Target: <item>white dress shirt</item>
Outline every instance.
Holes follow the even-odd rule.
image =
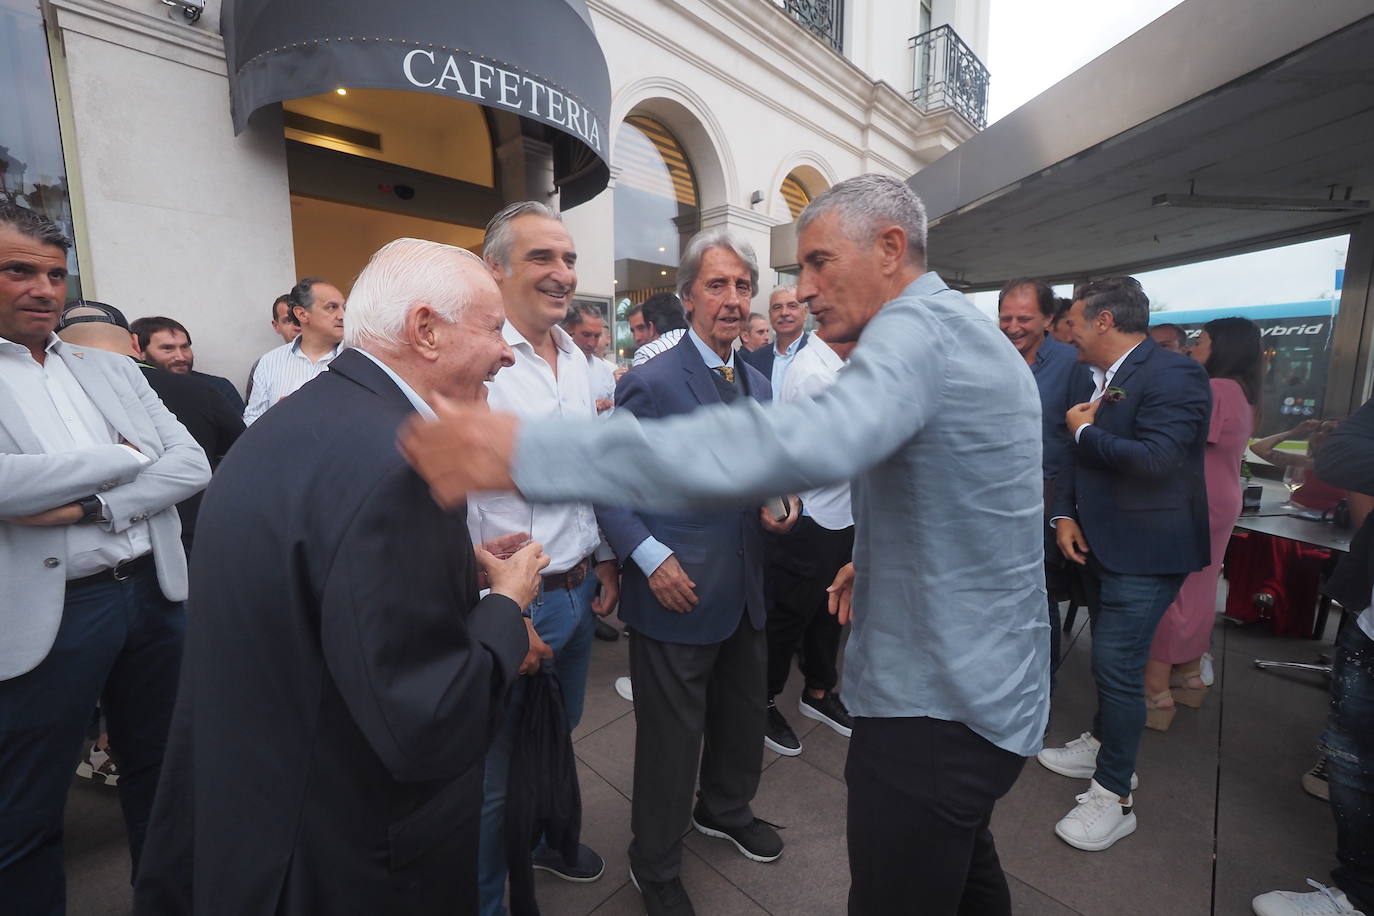
[[[550,418],[596,417],[591,394],[588,363],[586,357],[562,328],[555,325],[551,330],[557,350],[557,375],[509,320],[503,326],[503,335],[514,354],[514,365],[501,369],[487,386],[490,409],[514,414],[527,424]],[[468,502],[468,525],[474,544],[482,544],[481,513],[496,519],[504,534],[529,529],[551,560],[543,575],[564,572],[595,552],[597,561],[614,556],[604,543],[590,502],[530,505],[516,493],[473,493]],[[587,468],[585,473],[594,474],[594,468]]]
[[[594,405],[596,400],[606,400],[613,401],[616,387],[615,366],[608,361],[593,355],[587,355],[587,360],[590,390]],[[608,416],[614,411],[613,406],[599,412],[601,416]]]
[[[1090,366],[1090,371],[1095,384],[1095,390],[1089,402],[1096,402],[1102,398],[1123,363],[1140,344],[1140,342],[1125,352],[1109,367],[1105,371],[1096,366]],[[1081,425],[1074,433],[1075,443],[1080,439],[1083,429],[1093,424],[1089,422]]]
[[[676,329],[663,334],[659,337],[642,345],[636,349],[632,361],[632,367],[641,365],[655,356],[667,351],[678,344],[686,332],[686,329]]]
[[[60,355],[65,345],[54,333],[45,348],[48,357],[40,365],[25,346],[0,338],[0,393],[7,387],[45,452],[53,454],[121,442],[120,436],[108,422],[64,363]],[[139,522],[119,533],[111,532],[108,522],[66,525],[67,555],[66,571],[68,580],[93,574],[151,552],[151,543],[147,522]],[[136,457],[146,465],[152,459],[134,450]]]
[[[824,341],[817,337],[795,355],[780,392],[775,392],[775,400],[787,402],[810,399],[816,397],[834,382],[846,363]],[[818,525],[829,530],[841,530],[854,525],[851,506],[851,486],[848,480],[799,493],[804,514],[812,518]]]
[[[245,425],[250,425],[272,406],[326,370],[329,364],[344,348],[341,343],[313,362],[301,351],[301,337],[294,341],[269,351],[260,358],[253,371],[250,383],[251,397],[243,417]]]

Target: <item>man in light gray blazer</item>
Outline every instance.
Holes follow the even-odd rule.
[[[839,183],[811,203],[799,220],[799,299],[808,303],[822,341],[859,341],[848,367],[831,387],[810,401],[761,405],[749,399],[643,424],[618,416],[598,425],[555,420],[523,426],[509,416],[452,411],[432,425],[412,424],[403,447],[443,502],[460,501],[463,489],[517,488],[531,501],[580,499],[591,486],[579,470],[594,461],[613,461],[621,491],[604,498],[659,512],[729,505],[853,478],[854,561],[837,576],[832,593],[842,624],[853,611],[842,692],[855,720],[846,766],[851,915],[908,914],[917,900],[923,913],[1009,915],[1009,892],[988,826],[995,802],[1012,787],[1028,756],[1040,749],[1048,714],[1048,624],[1044,610],[1040,404],[1031,371],[994,324],[925,267],[925,214],[910,188],[887,176],[867,175]]]
[[[64,343],[53,333],[65,300],[68,241],[47,217],[0,202],[0,582],[0,802],[0,900],[8,913],[60,914],[64,909],[62,826],[66,793],[92,711],[100,700],[121,776],[119,788],[135,869],[153,799],[175,695],[181,651],[187,576],[175,504],[206,486],[211,472],[203,451],[154,394],[131,359]]]

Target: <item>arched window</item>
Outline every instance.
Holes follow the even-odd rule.
[[[780,187],[780,194],[787,206],[793,220],[798,219],[802,211],[811,200],[811,195],[794,173],[790,173],[783,180]]]
[[[615,161],[620,170],[614,190],[615,325],[616,356],[624,361],[632,355],[633,344],[625,319],[625,310],[657,293],[675,290],[677,264],[685,244],[698,229],[700,216],[698,189],[690,161],[678,140],[661,122],[643,115],[631,115],[619,126],[615,146]]]

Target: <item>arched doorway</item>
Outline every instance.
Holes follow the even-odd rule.
[[[634,347],[625,320],[625,311],[656,293],[675,290],[679,258],[685,245],[700,225],[700,200],[695,172],[682,144],[667,126],[646,114],[631,114],[621,123],[615,141],[615,160],[620,171],[614,190],[614,229],[616,356],[627,360]]]

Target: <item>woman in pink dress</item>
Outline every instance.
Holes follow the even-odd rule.
[[[1207,689],[1200,676],[1201,656],[1208,651],[1216,610],[1217,585],[1229,538],[1242,506],[1240,465],[1251,435],[1262,378],[1262,344],[1258,327],[1246,318],[1215,319],[1205,325],[1191,351],[1192,358],[1204,365],[1211,379],[1213,404],[1204,462],[1209,511],[1211,565],[1188,576],[1177,597],[1163,615],[1155,635],[1145,673],[1147,725],[1158,730],[1166,730],[1175,712],[1175,701],[1195,708],[1200,705]],[[1182,687],[1171,693],[1170,678],[1176,668]]]

